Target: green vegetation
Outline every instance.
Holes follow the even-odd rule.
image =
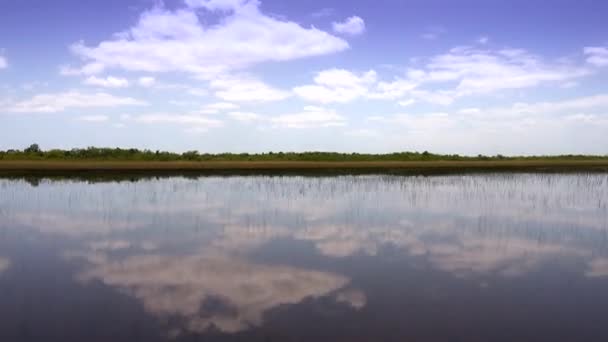
[[[176,153],[133,149],[103,148],[90,147],[85,149],[55,150],[44,151],[36,143],[23,150],[0,151],[0,177],[72,177],[76,176],[131,177],[176,175],[231,174],[305,174],[309,175],[378,173],[387,174],[425,174],[479,172],[608,172],[608,156],[593,156],[579,155],[510,157],[500,156],[476,156],[442,155],[425,152],[404,152],[384,154],[371,154],[322,152],[241,154],[224,153],[220,154],[206,154],[195,151]]]
[[[217,154],[201,153],[197,151],[190,151],[182,153],[175,153],[163,151],[140,150],[136,149],[106,148],[89,147],[85,149],[60,150],[56,149],[44,151],[36,143],[23,150],[14,150],[0,151],[0,160],[43,160],[66,161],[166,161],[213,162],[265,162],[269,161],[278,162],[402,162],[425,161],[508,161],[567,160],[608,160],[608,155],[600,156],[577,155],[541,156],[514,156],[508,157],[500,155],[492,156],[468,156],[435,154],[427,152],[401,152],[382,154],[342,153],[330,152],[281,152],[275,153],[271,152],[258,154],[238,153],[223,153]]]

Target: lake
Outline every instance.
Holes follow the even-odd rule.
[[[0,179],[0,341],[432,341],[608,341],[608,174],[494,174],[431,176],[372,175],[320,177],[286,176],[177,177],[111,182]]]

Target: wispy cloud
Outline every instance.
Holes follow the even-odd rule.
[[[477,41],[478,43],[483,45],[487,44],[490,40],[488,36],[483,36],[479,37]]]
[[[48,94],[40,94],[33,97],[31,99],[11,104],[8,105],[7,111],[11,112],[28,113],[48,113],[59,112],[70,109],[77,108],[112,107],[125,106],[146,106],[146,102],[129,97],[119,97],[106,93],[101,92],[93,93],[82,93],[78,91],[68,91],[68,92]]]
[[[590,64],[595,66],[602,67],[608,66],[608,47],[584,47],[584,53],[587,57],[586,61]]]
[[[332,25],[334,31],[338,33],[346,34],[351,35],[358,35],[364,33],[366,28],[364,20],[358,16],[352,16],[341,22],[333,22]]]
[[[220,120],[206,116],[197,114],[180,114],[158,113],[152,113],[148,114],[145,114],[133,116],[127,116],[122,119],[128,121],[145,124],[172,124],[184,126],[186,130],[201,132],[206,132],[208,129],[222,127],[224,123]]]
[[[124,88],[129,86],[129,82],[127,79],[110,76],[103,78],[98,77],[94,76],[91,76],[85,79],[84,84],[89,85],[110,88]]]
[[[223,76],[215,79],[210,82],[209,86],[213,91],[215,96],[225,101],[242,102],[267,102],[283,100],[292,95],[288,92],[275,88],[257,79],[247,76]]]
[[[346,118],[338,114],[333,110],[320,107],[307,106],[301,113],[286,114],[274,117],[270,119],[271,124],[276,127],[291,128],[317,128],[321,127],[344,126],[346,123]]]

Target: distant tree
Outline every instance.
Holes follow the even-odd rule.
[[[28,153],[40,153],[41,151],[41,150],[38,144],[34,143],[35,144],[32,144],[27,148],[23,151],[25,152]]]
[[[189,151],[185,152],[182,154],[182,158],[186,160],[194,160],[198,159],[199,155],[198,151],[194,150],[193,151]]]

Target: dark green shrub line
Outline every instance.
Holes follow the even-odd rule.
[[[119,161],[328,161],[345,162],[350,161],[354,162],[377,161],[464,161],[509,160],[513,161],[520,160],[608,160],[608,155],[571,155],[537,156],[504,156],[500,155],[490,156],[479,155],[475,156],[469,156],[436,154],[427,152],[400,152],[380,154],[322,152],[272,152],[255,154],[243,153],[221,153],[215,154],[192,151],[177,153],[162,151],[142,150],[131,148],[127,149],[119,148],[100,148],[96,147],[78,148],[67,150],[54,149],[44,151],[36,143],[23,150],[12,150],[0,151],[0,160],[96,160]]]

